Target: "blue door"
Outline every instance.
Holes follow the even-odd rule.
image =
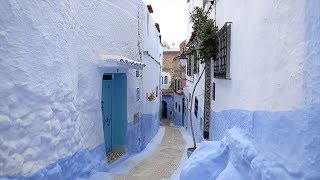
[[[112,96],[113,92],[111,91],[113,90],[112,75],[105,75],[103,76],[102,91],[102,99],[101,104],[102,112],[103,126],[105,143],[105,147],[107,154],[110,150],[111,152],[112,144]]]

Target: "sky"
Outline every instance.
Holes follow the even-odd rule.
[[[172,47],[172,43],[176,43],[174,47],[179,47],[179,45],[182,41],[186,39],[187,29],[187,23],[188,19],[187,14],[187,0],[144,0],[144,1],[147,5],[151,3],[154,13],[151,14],[153,18],[156,23],[159,23],[162,38],[162,42],[168,42]]]

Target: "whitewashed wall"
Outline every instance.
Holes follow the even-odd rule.
[[[304,49],[303,46],[304,37],[303,12],[304,1],[283,1],[279,2],[267,1],[258,1],[247,3],[243,1],[222,0],[217,2],[216,13],[216,21],[219,28],[223,26],[225,22],[232,22],[231,39],[230,67],[231,73],[231,80],[224,80],[214,79],[216,86],[216,101],[213,101],[213,111],[219,111],[229,109],[266,110],[275,111],[286,110],[290,110],[301,107],[303,100],[302,94]],[[210,17],[215,19],[214,7]]]
[[[123,1],[40,1],[33,2],[4,0],[0,2],[0,129],[0,176],[29,176],[46,166],[85,148],[93,148],[103,143],[103,136],[100,104],[102,76],[104,72],[116,72],[116,69],[108,69],[108,63],[101,61],[101,55],[110,54],[125,57],[136,61],[140,61],[138,41],[144,42],[138,35],[138,9],[145,6],[142,2],[133,0]],[[129,106],[135,102],[136,93],[135,88],[142,85],[142,78],[135,78],[135,70],[125,70],[128,74],[128,117],[131,122],[134,114],[143,110],[136,106]],[[159,51],[159,46],[154,48]]]
[[[169,88],[171,84],[171,74],[167,72],[162,71],[161,74],[161,75],[163,79],[162,89],[169,89]],[[165,76],[169,77],[168,78],[168,82],[167,80],[168,83],[165,84]]]

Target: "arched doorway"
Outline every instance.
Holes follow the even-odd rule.
[[[167,102],[166,101],[162,101],[162,118],[167,118]]]

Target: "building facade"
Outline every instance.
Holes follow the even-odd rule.
[[[179,56],[179,50],[175,49],[168,49],[163,52],[163,64],[161,77],[162,87],[162,117],[165,118],[172,119],[173,117],[173,102],[174,82],[174,58]]]
[[[161,67],[163,54],[159,38],[159,32],[150,14],[150,9],[141,1],[132,0],[124,2],[120,1],[94,1],[14,2],[5,0],[0,3],[0,37],[1,41],[0,52],[0,138],[0,177],[40,179],[74,179],[78,177],[90,175],[91,171],[108,171],[109,165],[106,161],[106,153],[110,151],[124,151],[128,155],[142,151],[158,130],[159,124],[161,97]]]
[[[195,6],[204,7],[219,28],[219,56],[206,65],[202,64],[195,64],[194,57],[190,57],[187,67],[187,87],[183,89],[187,102],[193,101],[193,107],[188,106],[191,111],[197,142],[202,141],[207,130],[209,140],[222,140],[231,128],[238,128],[242,132],[250,137],[249,141],[258,152],[251,158],[247,169],[237,169],[247,179],[261,179],[272,177],[294,178],[296,176],[285,170],[291,168],[300,173],[300,178],[313,179],[320,178],[318,160],[320,158],[319,147],[320,132],[316,130],[320,128],[319,118],[320,112],[320,69],[319,65],[320,53],[320,3],[316,1],[299,1],[293,2],[285,1],[277,2],[267,1],[251,2],[224,0],[205,3],[201,0],[189,0],[189,14]],[[189,99],[195,84],[204,69],[204,73],[195,91],[194,99]],[[205,110],[209,103],[210,110],[210,123],[205,122],[206,117]],[[237,154],[239,149],[234,149],[230,146],[229,152],[232,157]],[[271,164],[280,163],[283,167],[277,170],[272,168]],[[192,28],[189,24],[188,40],[192,35]],[[205,100],[207,95],[211,98],[208,104]],[[210,84],[208,90],[207,88],[208,79]],[[263,162],[258,159],[265,158]],[[237,159],[232,159],[236,163]],[[260,166],[265,168],[259,169]]]
[[[186,83],[186,77],[185,72],[186,74],[186,69],[185,65],[181,64],[180,58],[181,59],[182,58],[186,59],[188,57],[185,55],[186,47],[186,41],[183,41],[180,45],[180,55],[174,58],[174,83],[173,102],[174,108],[173,113],[174,111],[173,118],[173,124],[176,126],[183,126],[187,127],[187,125],[185,121],[186,117],[186,113],[185,94],[184,95],[183,88],[185,87]]]

